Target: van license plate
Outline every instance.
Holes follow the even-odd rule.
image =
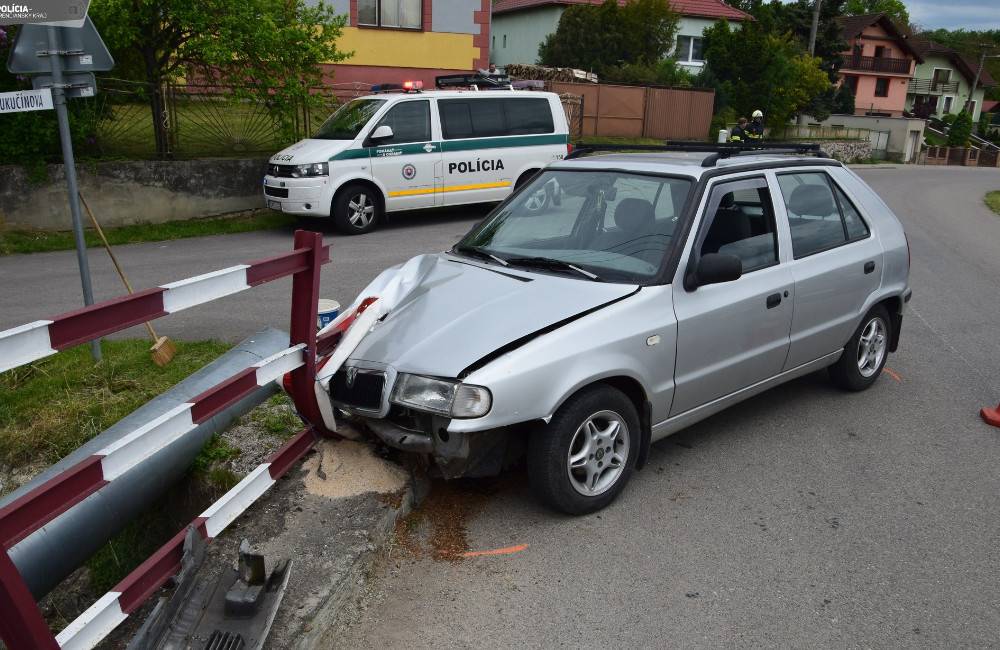
[[[281,202],[279,201],[268,200],[267,203],[267,207],[271,209],[280,210],[281,210]]]

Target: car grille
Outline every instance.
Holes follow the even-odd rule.
[[[267,195],[282,198],[288,198],[288,188],[280,188],[264,185],[264,193]]]
[[[361,370],[357,371],[353,381],[349,383],[347,379],[347,369],[341,368],[334,375],[330,384],[330,395],[335,402],[345,405],[370,410],[379,410],[382,405],[382,396],[385,383],[385,374],[380,372],[368,372]]]
[[[291,178],[297,177],[296,173],[297,165],[268,164],[268,172],[271,176]]]

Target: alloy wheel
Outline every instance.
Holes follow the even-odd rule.
[[[615,484],[625,470],[630,447],[629,430],[624,418],[614,411],[605,410],[593,414],[584,420],[576,431],[570,444],[567,459],[567,470],[570,481],[576,491],[585,496],[596,496],[605,492]]]
[[[875,317],[865,327],[859,339],[857,364],[859,372],[864,378],[871,378],[879,369],[886,354],[887,348],[887,328],[882,319]]]

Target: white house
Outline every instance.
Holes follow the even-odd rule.
[[[496,0],[492,7],[492,25],[490,61],[500,67],[513,63],[536,64],[539,46],[549,34],[556,31],[560,17],[568,6],[576,4],[600,4],[600,0]],[[734,26],[751,19],[749,15],[719,0],[670,0],[671,7],[681,15],[674,54],[679,63],[693,73],[699,72],[704,64],[702,38],[704,29],[720,19],[727,20]]]

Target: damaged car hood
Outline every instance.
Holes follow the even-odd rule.
[[[421,279],[364,338],[350,356],[350,360],[384,363],[404,372],[456,378],[466,368],[504,346],[565,320],[636,292],[637,285],[602,283],[565,276],[528,272],[513,268],[488,265],[464,258],[442,254],[423,257]],[[372,295],[363,291],[358,299]]]

